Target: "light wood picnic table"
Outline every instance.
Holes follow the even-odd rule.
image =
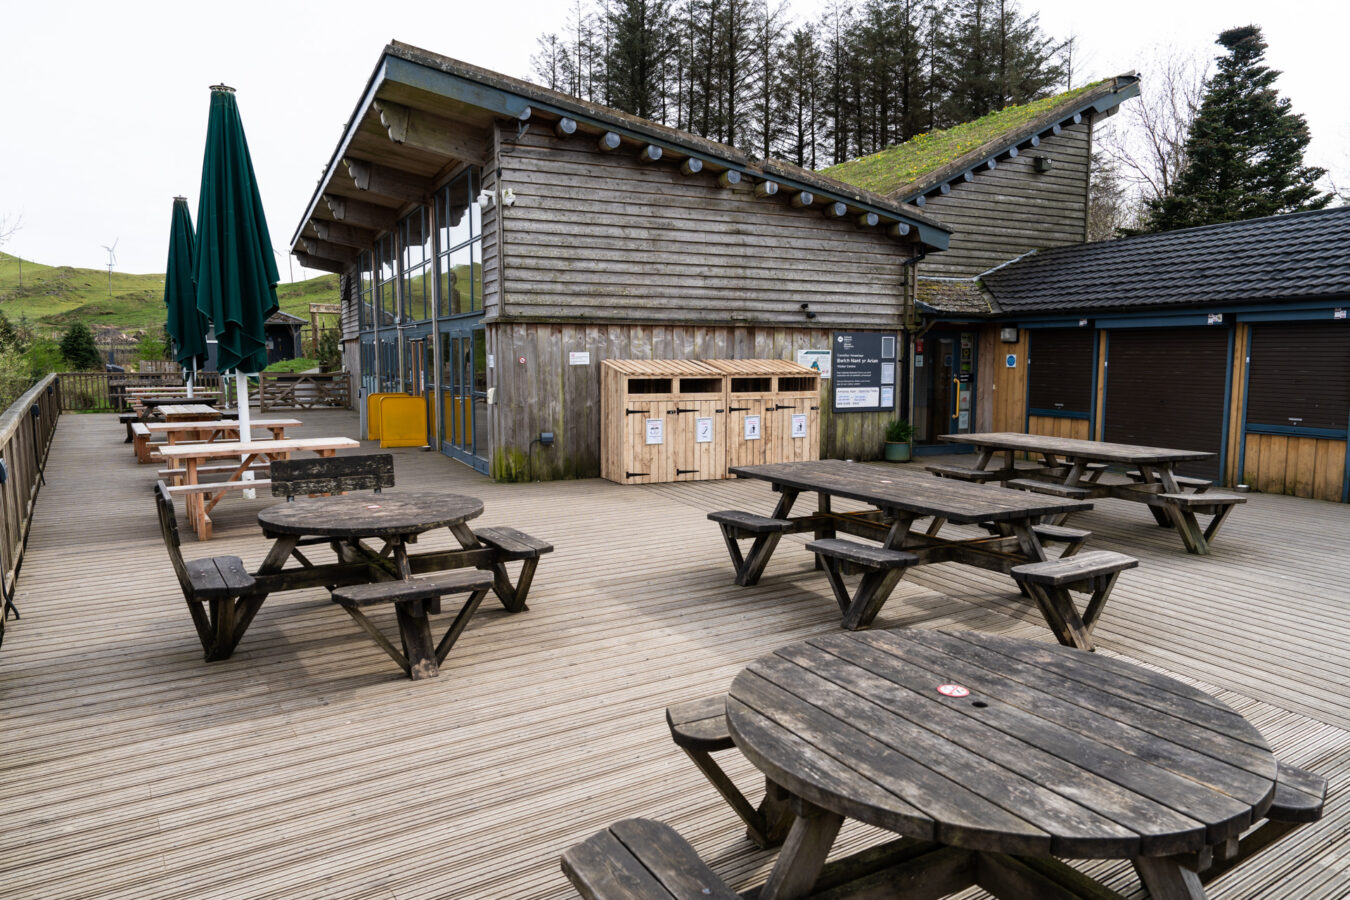
[[[731,468],[732,475],[770,482],[780,497],[770,518],[791,523],[770,533],[760,533],[738,567],[737,584],[755,585],[784,533],[811,532],[818,539],[833,539],[838,531],[879,540],[883,550],[902,550],[918,557],[918,564],[953,561],[1008,573],[1015,566],[1048,558],[1033,527],[1044,516],[1090,509],[1092,504],[987,485],[939,480],[911,470],[834,460],[819,460]],[[865,577],[844,613],[843,625],[851,630],[871,624],[900,577],[896,569],[888,577]],[[972,539],[944,539],[937,532],[946,521],[961,524],[995,523],[1003,533]],[[792,518],[793,505],[801,492],[815,492],[819,498],[815,513]],[[860,513],[839,513],[832,510],[832,497],[864,502],[874,509]],[[913,527],[918,518],[935,517],[927,531]],[[729,550],[735,541],[728,536]]]
[[[143,455],[147,461],[153,461],[164,446],[174,446],[184,442],[211,443],[226,441],[238,441],[240,437],[240,424],[235,420],[196,420],[156,422],[146,423],[145,428],[149,438],[159,434],[164,435],[165,443],[147,443],[144,450],[137,449],[138,459]],[[268,431],[272,440],[284,440],[286,429],[300,426],[302,422],[297,419],[285,418],[253,419],[250,427]]]
[[[782,648],[751,663],[733,682],[726,704],[728,728],[739,750],[773,782],[790,794],[797,817],[759,900],[808,897],[845,817],[902,834],[897,865],[866,880],[871,896],[940,897],[976,883],[1001,898],[1120,897],[1053,858],[1130,859],[1152,898],[1199,900],[1205,896],[1198,870],[1265,815],[1275,797],[1278,765],[1262,735],[1236,711],[1189,685],[1124,662],[1059,646],[973,632],[906,629],[823,636]]]
[[[212,534],[211,511],[229,491],[257,487],[268,488],[271,484],[264,480],[249,482],[239,480],[259,457],[271,461],[290,458],[291,453],[312,452],[321,457],[334,456],[339,449],[354,449],[360,446],[359,441],[343,437],[276,440],[219,442],[204,444],[165,446],[158,451],[165,460],[182,463],[186,471],[180,484],[169,488],[170,494],[184,495],[190,524],[201,541],[209,540]],[[241,460],[224,482],[202,483],[199,479],[199,467],[208,460],[228,459]]]
[[[1235,506],[1247,500],[1238,495],[1209,492],[1209,481],[1180,477],[1174,470],[1179,463],[1213,458],[1213,452],[1163,448],[1018,433],[941,434],[940,440],[973,445],[981,451],[974,469],[997,472],[996,479],[1011,487],[1080,499],[1109,497],[1147,504],[1159,526],[1175,527],[1189,553],[1208,554],[1212,540]],[[1126,484],[1101,482],[1102,465],[1135,466],[1137,482]],[[1014,458],[1018,452],[1039,455],[1043,464],[1039,470],[1025,477],[1016,470]],[[1196,514],[1212,516],[1206,528],[1199,525]],[[1005,455],[1001,466],[994,462],[998,453]]]

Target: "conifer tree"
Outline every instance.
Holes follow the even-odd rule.
[[[104,367],[102,357],[97,348],[91,331],[83,322],[76,322],[66,331],[60,343],[60,351],[72,371],[83,371],[100,370]]]
[[[1218,58],[1216,74],[1210,81],[1186,142],[1186,164],[1169,195],[1149,202],[1144,231],[1161,231],[1325,207],[1333,197],[1318,191],[1315,182],[1326,173],[1322,168],[1305,166],[1303,156],[1311,137],[1303,116],[1293,112],[1288,98],[1280,97],[1273,84],[1280,73],[1262,64],[1266,46],[1259,26],[1249,25],[1223,31],[1216,40],[1228,53]]]
[[[657,118],[664,92],[661,80],[669,47],[668,40],[669,16],[666,0],[616,0],[607,16],[610,38],[606,60],[609,88],[609,105],[643,118]]]

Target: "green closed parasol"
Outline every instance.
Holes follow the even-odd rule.
[[[212,90],[198,213],[195,274],[197,309],[213,322],[218,343],[217,367],[221,372],[256,373],[268,365],[264,321],[278,310],[276,287],[279,279],[265,217],[233,89],[217,84]]]
[[[195,238],[186,198],[180,196],[174,199],[166,274],[164,298],[167,314],[166,328],[174,346],[174,358],[183,368],[191,371],[193,378],[188,381],[189,397],[198,368],[205,362],[207,353],[206,340],[209,322],[197,309],[193,273]]]

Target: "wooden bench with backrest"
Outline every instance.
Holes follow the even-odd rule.
[[[400,580],[384,581],[334,588],[331,596],[383,650],[414,680],[436,677],[444,660],[493,584],[492,573],[473,569]],[[440,601],[445,595],[468,592],[468,598],[440,641],[433,645],[428,616],[440,612]],[[361,608],[384,603],[394,603],[403,649],[401,653],[363,612]]]
[[[734,749],[734,742],[730,734],[725,713],[726,694],[673,704],[666,709],[666,719],[673,740],[689,757],[747,826],[747,837],[758,846],[765,849],[782,844],[793,820],[787,792],[770,780],[765,778],[765,796],[758,807],[754,807],[716,761],[711,754]]]
[[[208,661],[228,658],[248,622],[242,619],[246,614],[243,598],[253,590],[256,582],[239,557],[223,556],[187,561],[183,559],[173,500],[167,486],[161,481],[157,481],[154,490],[161,534]]]
[[[356,490],[372,490],[377,493],[395,485],[393,457],[388,453],[311,459],[276,460],[272,462],[270,471],[272,496],[285,498],[289,503],[298,495],[336,494]]]
[[[1089,551],[1071,557],[1024,564],[1011,568],[1012,576],[1038,604],[1047,623],[1061,644],[1087,650],[1096,649],[1090,636],[1121,571],[1138,566],[1138,559],[1112,551]],[[1069,591],[1087,593],[1091,595],[1081,618]]]
[[[906,551],[889,549],[838,538],[826,538],[808,542],[805,548],[821,559],[836,600],[844,614],[843,627],[852,630],[870,625],[906,568],[919,563],[919,556]],[[864,573],[856,591],[851,595],[843,579],[846,569]]]

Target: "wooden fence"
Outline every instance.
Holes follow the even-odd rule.
[[[0,415],[0,458],[4,464],[4,481],[0,488],[0,575],[4,590],[4,618],[0,620],[0,639],[10,612],[9,598],[13,596],[39,489],[44,480],[43,468],[62,407],[60,376],[52,374],[43,378]]]
[[[276,409],[309,409],[318,407],[352,408],[352,391],[350,374],[343,373],[313,374],[265,373],[260,375],[256,395],[260,410],[264,412]]]
[[[62,409],[66,411],[98,411],[109,412],[125,410],[124,388],[134,386],[183,385],[178,371],[170,373],[126,373],[74,372],[60,373],[54,377],[58,378],[61,385]],[[196,385],[204,389],[218,390],[221,386],[219,373],[198,373]]]

